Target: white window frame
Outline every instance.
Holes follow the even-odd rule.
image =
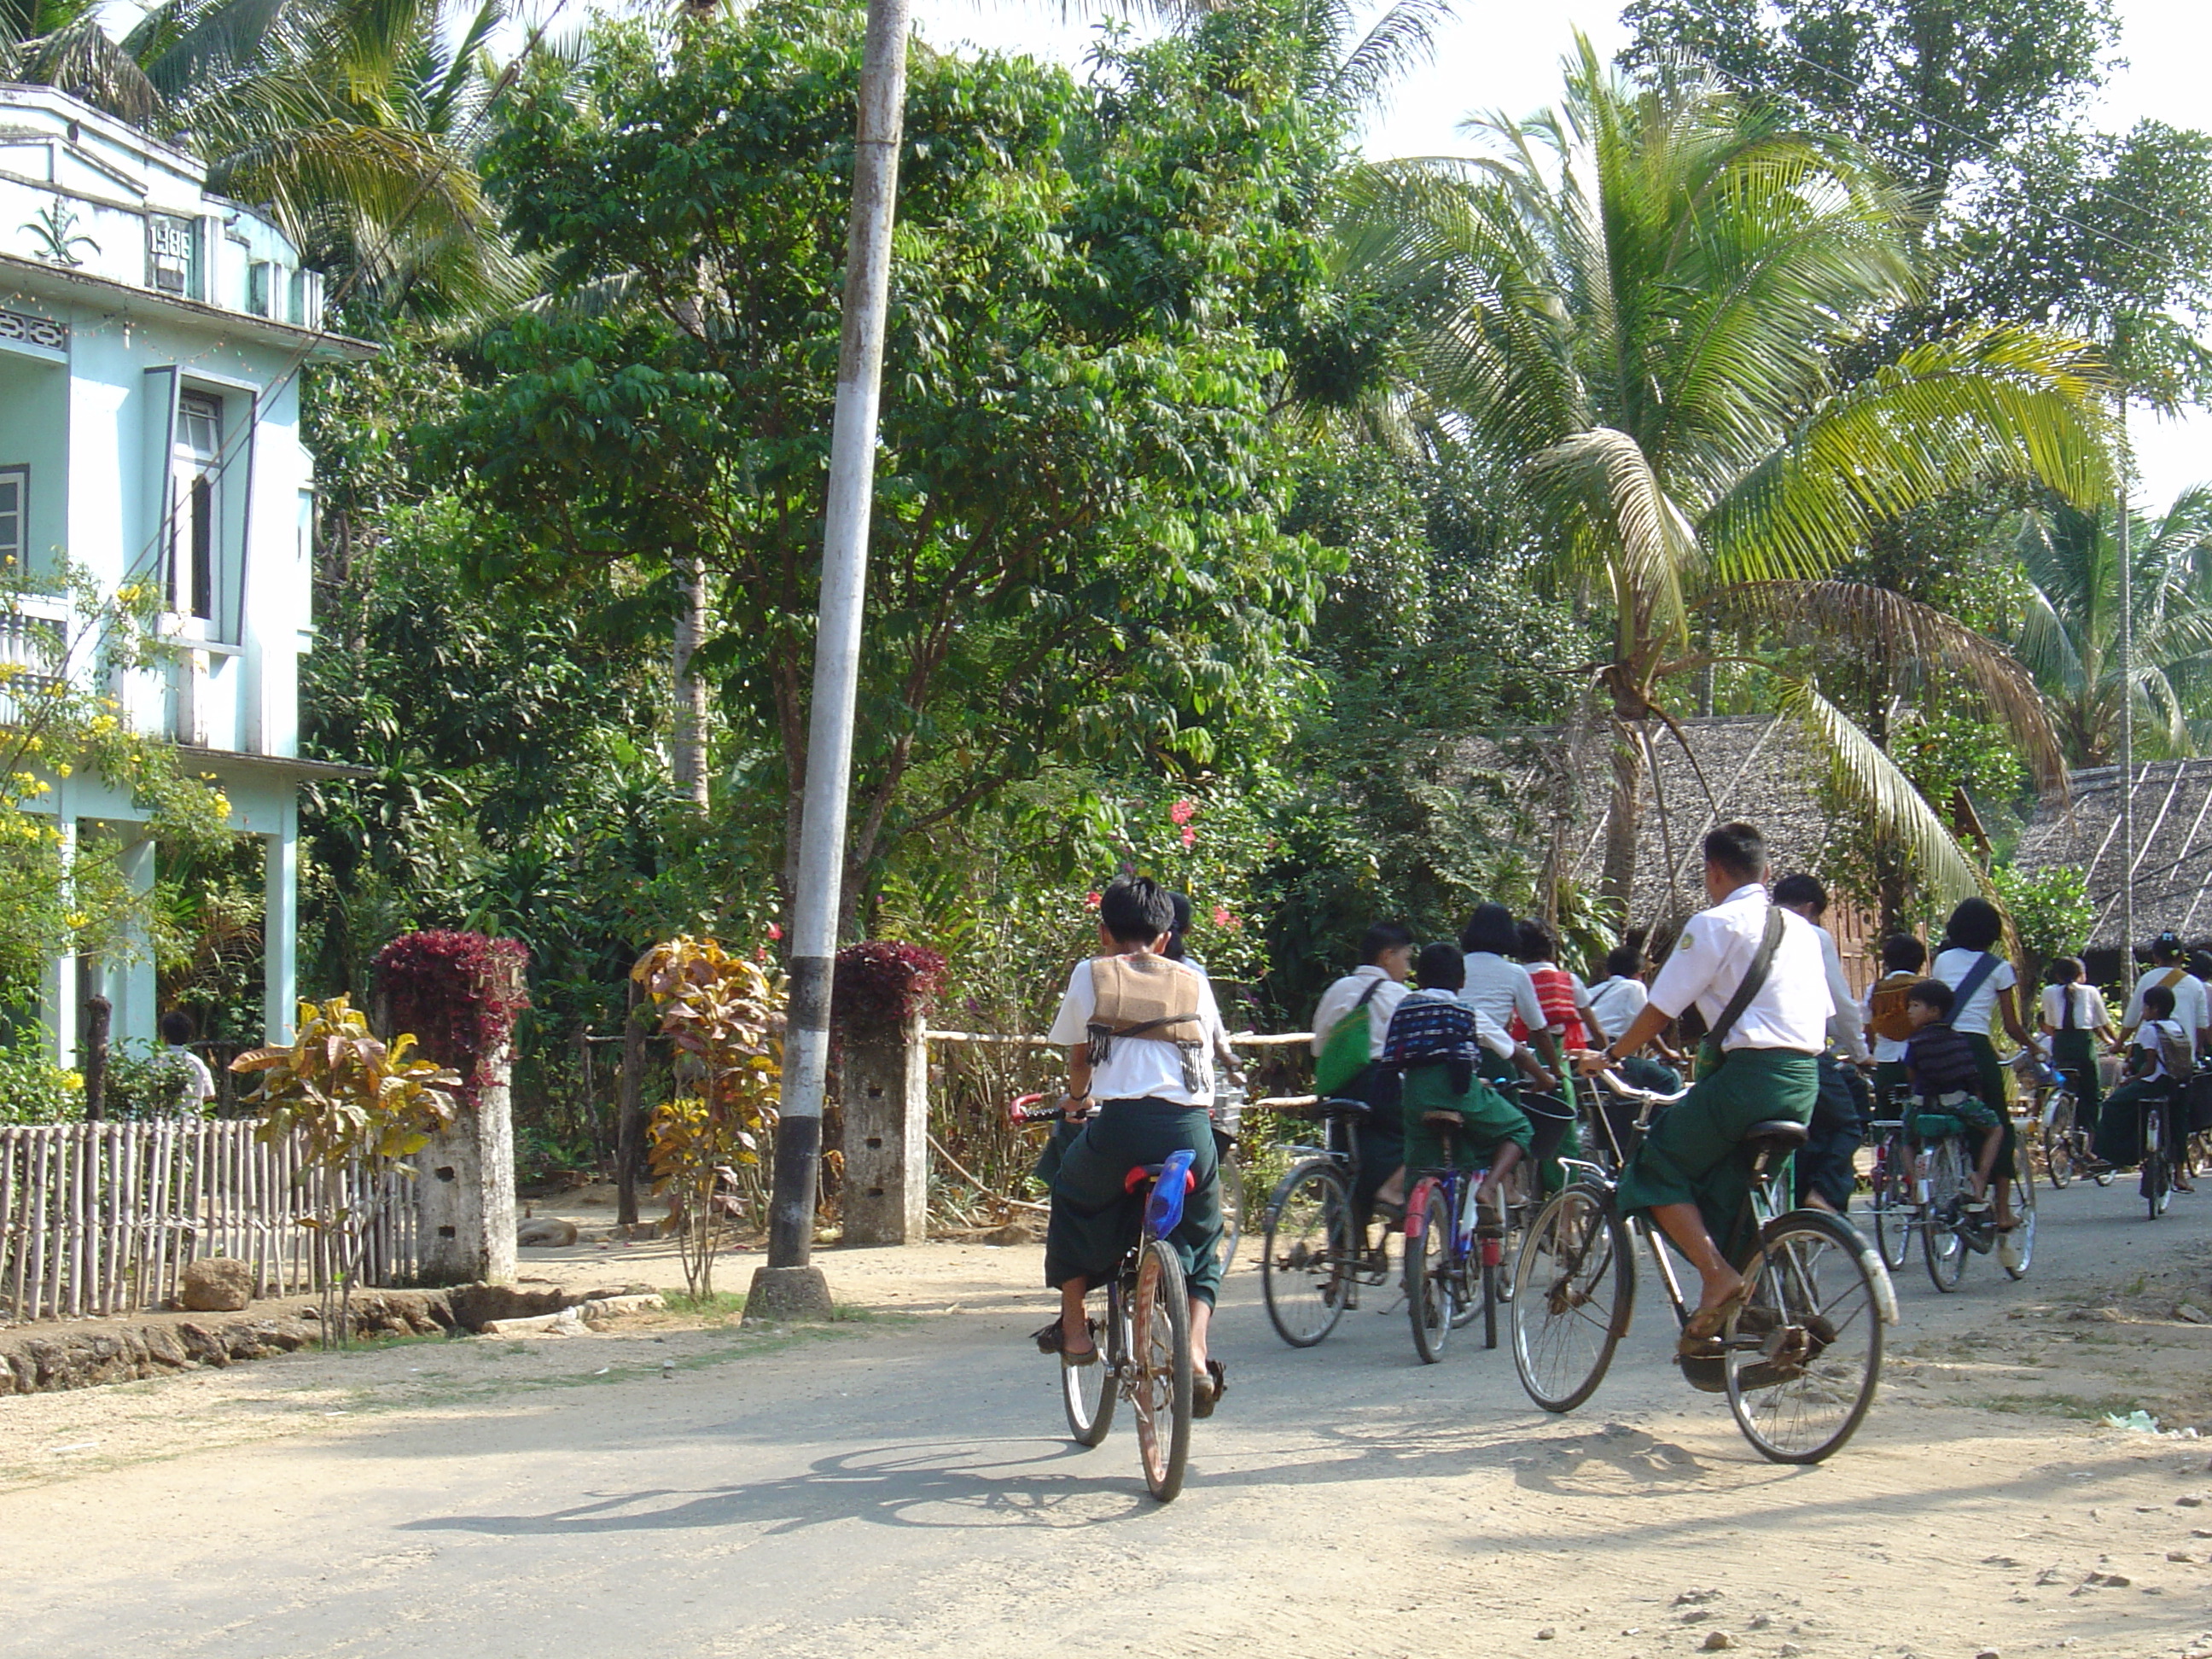
[[[212,639],[220,625],[224,553],[222,438],[229,399],[198,387],[187,387],[179,392],[171,470],[172,506],[166,564],[165,606],[190,636]],[[209,445],[195,444],[190,434],[196,421],[212,419],[215,440]]]
[[[12,514],[0,509],[0,560],[13,565],[19,573],[27,569],[29,555],[28,502],[30,469],[27,464],[0,465],[0,491],[13,488],[14,501]],[[14,521],[14,538],[9,542],[3,526],[11,515]]]

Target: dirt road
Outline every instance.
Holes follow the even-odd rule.
[[[1318,1351],[1291,1352],[1273,1337],[1245,1265],[1231,1278],[1217,1340],[1233,1381],[1219,1416],[1199,1427],[1189,1489],[1165,1510],[1145,1498],[1127,1428],[1091,1453],[1062,1438],[1051,1367],[1019,1339],[1045,1316],[1034,1250],[949,1247],[825,1255],[836,1291],[874,1316],[806,1334],[653,1328],[603,1336],[409,1345],[357,1356],[306,1356],[106,1390],[0,1401],[0,1651],[13,1656],[538,1656],[572,1653],[1029,1655],[1085,1646],[1143,1654],[1656,1656],[1707,1650],[1814,1656],[2212,1655],[2212,1443],[2104,1430],[2094,1413],[2137,1404],[2212,1431],[2212,1330],[2172,1317],[2178,1304],[2212,1306],[2212,1196],[2182,1200],[2154,1227],[2124,1186],[2046,1194],[2038,1272],[2016,1287],[1981,1259],[1951,1298],[1906,1272],[1893,1378],[1857,1440],[1827,1468],[1788,1471],[1756,1460],[1716,1399],[1688,1393],[1668,1365],[1650,1297],[1605,1390],[1574,1418],[1529,1409],[1505,1353],[1459,1347],[1437,1368],[1414,1362],[1403,1315],[1360,1311]]]

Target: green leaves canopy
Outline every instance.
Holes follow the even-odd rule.
[[[1139,50],[1104,49],[1094,86],[1025,61],[911,53],[860,716],[855,869],[890,841],[956,815],[1057,757],[1159,752],[1202,764],[1240,720],[1267,720],[1320,573],[1310,550],[1275,526],[1282,486],[1265,390],[1285,361],[1269,331],[1289,326],[1316,270],[1308,209],[1334,143],[1270,69],[1271,20],[1256,9]],[[538,66],[488,161],[520,247],[547,261],[552,299],[484,338],[489,381],[436,439],[451,475],[479,512],[485,575],[626,602],[693,556],[710,572],[715,624],[694,669],[718,677],[739,741],[769,740],[787,785],[803,772],[805,696],[832,398],[860,23],[858,11],[805,3],[768,4],[723,23],[603,27],[584,67]]]

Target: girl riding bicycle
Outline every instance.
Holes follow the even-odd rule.
[[[1541,1073],[1531,1053],[1458,998],[1464,983],[1464,959],[1456,946],[1448,942],[1426,946],[1418,962],[1421,988],[1407,997],[1392,1016],[1382,1063],[1402,1072],[1405,1168],[1413,1170],[1448,1167],[1432,1115],[1456,1119],[1451,1168],[1489,1170],[1479,1190],[1486,1209],[1492,1209],[1498,1188],[1530,1146],[1531,1128],[1528,1117],[1478,1075],[1481,1049],[1521,1061],[1528,1073]]]

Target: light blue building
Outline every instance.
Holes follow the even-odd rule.
[[[173,660],[127,674],[112,690],[136,729],[172,738],[226,790],[236,831],[261,837],[266,848],[266,1020],[272,1040],[289,1036],[296,987],[297,789],[305,779],[341,771],[298,758],[298,662],[312,646],[313,468],[299,432],[299,372],[309,362],[368,357],[374,347],[321,331],[322,283],[273,223],[251,209],[209,194],[196,160],[53,88],[0,84],[0,555],[40,574],[66,557],[110,593],[126,580],[161,585],[161,634],[177,647]],[[76,1062],[86,999],[108,996],[117,1039],[151,1040],[158,1018],[151,962],[82,963],[71,957],[52,964],[45,1000],[62,1064]],[[151,883],[154,852],[134,802],[80,770],[32,805],[58,813],[66,839],[93,833],[120,838],[134,878]],[[92,672],[89,653],[69,649],[70,611],[34,602],[0,619],[0,655],[34,672]]]

